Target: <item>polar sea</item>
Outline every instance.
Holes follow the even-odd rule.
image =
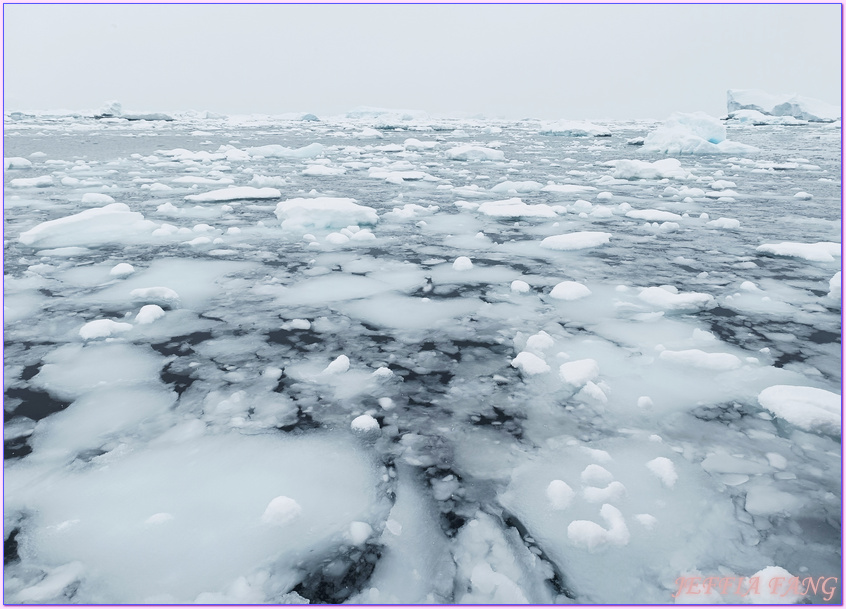
[[[692,147],[675,135],[649,140],[662,121],[581,123],[438,118],[365,111],[336,118],[184,115],[173,121],[45,115],[4,117],[4,598],[6,603],[407,603],[504,603],[841,602],[841,591],[746,595],[731,585],[677,593],[679,578],[841,577],[841,123],[759,124],[692,117],[681,123],[723,135]]]

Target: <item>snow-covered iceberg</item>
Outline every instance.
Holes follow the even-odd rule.
[[[732,141],[727,139],[725,126],[717,119],[702,112],[689,113],[675,113],[660,126],[646,136],[642,150],[673,155],[684,154],[742,154],[759,152],[756,147]]]
[[[738,111],[751,110],[759,112],[765,115],[791,117],[803,120],[819,122],[833,122],[841,117],[841,110],[839,106],[832,105],[817,99],[791,94],[772,94],[754,89],[729,89],[727,93],[727,110],[730,114]]]

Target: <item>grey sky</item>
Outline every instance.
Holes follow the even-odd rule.
[[[773,93],[797,93],[839,105],[841,86],[840,5],[394,5],[388,6],[286,5],[8,5],[4,6],[4,101],[6,110],[95,109],[111,98],[123,102],[124,109],[144,111],[208,110],[225,113],[280,113],[300,111],[334,115],[360,105],[423,110],[435,114],[461,113],[520,118],[663,118],[674,111],[703,110],[715,116],[724,113],[727,88],[758,88]]]

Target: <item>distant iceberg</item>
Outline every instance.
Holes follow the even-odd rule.
[[[174,121],[173,117],[162,113],[124,113],[122,109],[122,104],[117,101],[109,101],[93,116],[97,119],[118,118],[133,121],[143,120],[148,121]]]
[[[745,110],[753,110],[769,116],[786,116],[798,119],[817,122],[833,122],[841,117],[841,108],[816,99],[792,94],[770,94],[756,89],[729,89],[727,93],[727,110],[730,115],[735,112]]]

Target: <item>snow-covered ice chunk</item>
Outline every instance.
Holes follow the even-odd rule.
[[[264,188],[257,188],[249,186],[242,186],[216,190],[204,193],[193,195],[187,195],[184,199],[194,202],[215,202],[245,200],[256,199],[278,199],[282,197],[281,192],[277,189],[268,187]]]
[[[112,268],[109,273],[110,276],[118,277],[120,278],[129,276],[135,272],[135,268],[131,265],[127,263],[119,263]]]
[[[313,228],[323,229],[333,227],[345,227],[349,225],[375,225],[378,221],[378,216],[374,208],[356,204],[354,199],[345,198],[317,197],[315,198],[299,198],[291,199],[278,203],[275,210],[275,214],[282,223],[282,227],[294,230]]]
[[[380,428],[378,421],[370,415],[365,414],[357,417],[352,421],[351,425],[352,431],[363,432],[370,432],[379,430]]]
[[[41,223],[20,235],[20,242],[26,245],[44,247],[92,246],[110,243],[131,243],[150,239],[152,232],[158,225],[145,219],[141,213],[132,212],[125,203],[113,203],[103,207],[88,209],[73,215]]]
[[[459,271],[467,271],[473,268],[473,264],[470,258],[465,256],[461,256],[456,258],[452,265],[454,270]]]
[[[578,282],[570,281],[565,281],[559,283],[554,286],[550,293],[550,297],[555,299],[569,301],[581,299],[591,295],[591,290],[586,286]]]
[[[840,299],[842,295],[841,293],[842,285],[841,275],[841,271],[838,271],[829,281],[829,291],[828,296],[831,298],[835,298]]]
[[[557,479],[550,482],[546,490],[546,494],[553,509],[556,510],[564,510],[569,506],[575,496],[575,491],[565,482]]]
[[[626,212],[626,216],[631,218],[644,220],[650,222],[682,221],[682,216],[671,212],[652,209],[646,209],[644,210],[633,210]]]
[[[740,222],[736,219],[724,218],[722,217],[716,220],[707,221],[706,226],[712,228],[728,229],[735,230],[740,228]]]
[[[154,304],[143,305],[135,318],[135,321],[140,324],[150,324],[165,315],[165,311],[159,306]]]
[[[543,187],[541,183],[534,181],[520,181],[518,182],[506,180],[497,184],[491,188],[491,192],[500,193],[519,192],[519,193],[540,191]]]
[[[605,468],[597,464],[590,464],[581,472],[580,477],[581,481],[585,484],[607,484],[613,480],[613,475]]]
[[[346,355],[342,354],[330,363],[323,371],[323,373],[332,375],[344,373],[348,371],[350,366],[350,360]]]
[[[52,186],[53,182],[53,178],[49,175],[40,176],[29,178],[15,178],[9,181],[8,185],[12,187],[27,188],[43,188]]]
[[[557,217],[558,214],[549,206],[545,204],[537,204],[531,205],[524,203],[520,198],[513,198],[507,200],[488,202],[480,204],[477,211],[486,215],[494,217],[506,217],[510,218],[527,217],[544,217],[548,218]]]
[[[647,462],[646,466],[652,474],[656,476],[662,483],[665,486],[669,488],[673,487],[678,479],[678,475],[675,469],[673,462],[669,459],[665,457],[659,457]]]
[[[812,98],[805,97],[794,94],[771,94],[755,89],[729,89],[727,93],[727,111],[731,113],[743,110],[753,110],[766,115],[779,116],[791,116],[799,119],[811,121],[833,121],[839,119],[841,114],[840,107]]]
[[[519,293],[525,293],[529,292],[530,288],[529,284],[524,281],[520,280],[513,280],[510,286],[512,292]]]
[[[246,151],[249,156],[253,157],[276,158],[283,158],[304,159],[317,157],[323,154],[325,147],[321,144],[317,143],[313,143],[300,148],[292,149],[276,144],[247,148]]]
[[[652,162],[629,159],[625,159],[607,162],[613,165],[615,169],[612,175],[617,179],[625,179],[629,180],[638,179],[661,179],[665,178],[682,179],[686,179],[691,177],[691,173],[681,167],[681,162],[677,159],[669,158]]]
[[[593,503],[601,503],[614,502],[622,500],[626,494],[626,489],[624,485],[618,481],[613,481],[602,488],[594,486],[588,486],[583,489],[582,493],[586,501]]]
[[[527,339],[525,349],[532,352],[540,354],[554,345],[554,341],[548,333],[544,331],[540,331],[539,333],[531,336]]]
[[[600,510],[600,515],[607,524],[608,529],[603,528],[593,521],[577,520],[570,523],[567,530],[569,539],[576,545],[584,548],[591,552],[608,544],[616,546],[623,546],[629,544],[630,534],[622,514],[619,509],[610,504],[604,504]]]
[[[589,136],[600,137],[606,137],[611,135],[611,131],[605,127],[599,126],[586,121],[559,120],[554,122],[545,122],[540,125],[540,134],[545,135],[565,136],[574,137],[585,137]]]
[[[673,292],[661,287],[652,286],[654,287],[643,288],[638,295],[639,299],[653,306],[667,310],[697,310],[703,308],[708,305],[714,300],[712,296],[708,294],[695,292]]]
[[[295,520],[302,512],[301,506],[292,498],[282,495],[274,498],[270,501],[261,517],[261,521],[267,524],[278,526],[283,526]]]
[[[359,521],[355,521],[350,524],[347,534],[347,537],[353,545],[360,546],[364,544],[369,539],[373,532],[372,527],[367,523]]]
[[[565,184],[559,184],[549,183],[541,189],[544,192],[549,192],[561,194],[567,194],[582,193],[596,191],[597,187],[579,185]]]
[[[450,149],[446,152],[447,158],[454,160],[468,161],[472,160],[495,161],[505,161],[505,156],[503,152],[495,149],[469,145],[464,145]]]
[[[841,396],[835,393],[814,387],[782,385],[775,385],[762,390],[758,396],[758,402],[773,414],[806,431],[821,431],[827,433],[839,435],[841,426]]]
[[[32,167],[32,162],[26,158],[20,157],[4,157],[4,170],[15,169],[27,169]]]
[[[721,121],[702,112],[691,113],[675,113],[660,126],[648,134],[644,141],[643,150],[673,155],[684,154],[744,154],[758,152],[758,148],[726,139],[726,130]]]
[[[301,174],[307,176],[334,176],[346,174],[346,170],[342,167],[330,167],[323,165],[310,165],[301,171]]]
[[[841,253],[841,244],[834,242],[800,243],[798,242],[783,242],[776,244],[763,244],[757,247],[757,251],[780,256],[793,257],[799,258],[811,261],[826,262],[834,261],[834,257],[840,257]]]
[[[156,287],[140,288],[134,289],[130,291],[130,297],[136,301],[144,302],[172,307],[178,306],[180,299],[179,294],[170,288],[162,286],[154,286]]]
[[[577,250],[595,247],[608,243],[612,235],[606,232],[588,231],[582,231],[571,233],[551,236],[542,240],[540,246],[549,249],[563,251]]]
[[[85,193],[82,198],[82,204],[108,204],[116,202],[111,196],[101,193]]]
[[[559,367],[559,376],[565,382],[576,387],[581,387],[590,381],[594,380],[599,374],[600,370],[598,362],[593,359],[588,358],[563,363]]]
[[[710,353],[697,349],[679,350],[678,351],[664,350],[660,353],[659,359],[696,368],[717,371],[723,371],[736,369],[742,366],[742,362],[738,357],[732,354],[726,353]]]
[[[539,356],[527,351],[522,351],[511,361],[511,366],[520,369],[524,374],[531,375],[543,374],[550,371],[550,366]]]
[[[125,332],[132,329],[132,324],[106,319],[90,321],[81,327],[79,331],[79,336],[86,340],[109,337],[113,334]]]
[[[813,199],[813,195],[803,191],[800,191],[794,194],[794,198],[798,200],[809,200]]]

